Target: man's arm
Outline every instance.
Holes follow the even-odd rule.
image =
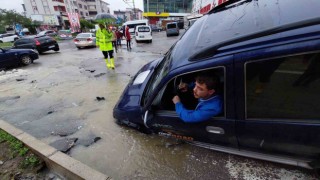
[[[221,113],[222,111],[222,102],[220,98],[219,97],[215,97],[217,98],[213,101],[209,103],[203,103],[198,104],[198,106],[196,110],[187,110],[180,101],[175,103],[176,112],[179,116],[184,122],[189,123],[201,122],[209,119]]]

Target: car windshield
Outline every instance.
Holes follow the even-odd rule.
[[[78,37],[76,38],[86,38],[90,37],[90,34],[80,34],[76,36]]]
[[[172,55],[172,50],[173,50],[176,44],[174,44],[169,50],[166,54],[164,58],[155,70],[151,79],[148,83],[147,88],[148,86],[146,93],[144,97],[144,103],[145,105],[148,101],[151,95],[164,77],[168,74],[169,71],[172,58],[171,53]]]
[[[71,34],[71,31],[67,30],[59,30],[58,33],[61,34]]]

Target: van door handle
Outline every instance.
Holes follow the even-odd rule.
[[[217,134],[225,134],[224,129],[220,128],[221,127],[207,126],[206,128],[207,132]]]

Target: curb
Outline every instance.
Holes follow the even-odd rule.
[[[13,136],[21,141],[34,153],[43,159],[49,169],[67,179],[78,180],[84,179],[105,180],[111,180],[112,178],[95,170],[88,166],[80,162],[50,146],[44,143],[25,132],[15,127],[1,119],[0,120],[0,128]]]

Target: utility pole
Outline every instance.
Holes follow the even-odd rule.
[[[135,8],[135,4],[134,0],[133,1],[133,7],[134,19],[137,19],[136,14]]]
[[[134,19],[137,19],[136,15],[135,4],[134,0],[131,1],[133,2],[128,2],[128,0],[124,0],[125,3],[126,1],[127,5],[129,3],[133,3],[133,15]]]

